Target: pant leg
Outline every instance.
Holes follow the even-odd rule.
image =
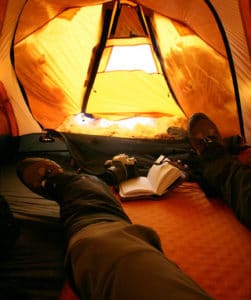
[[[60,205],[60,215],[68,239],[81,229],[91,224],[103,221],[117,221],[122,220],[131,223],[129,218],[124,211],[120,203],[111,190],[109,186],[95,176],[79,174],[61,174],[48,179],[45,187],[47,191]]]
[[[69,250],[69,258],[72,268],[72,276],[75,288],[77,293],[81,299],[96,300],[157,300],[194,300],[213,299],[204,291],[173,262],[166,258],[162,251],[159,238],[155,231],[145,226],[118,221],[119,222],[103,222],[86,227],[79,235]]]
[[[228,155],[224,155],[216,159],[204,164],[203,178],[205,190],[210,193],[213,192],[217,195],[222,197],[227,204],[233,211],[237,217],[243,224],[249,228],[251,228],[251,168],[248,166],[243,164],[236,159]]]
[[[96,300],[137,300],[141,299],[148,300],[177,299],[196,300],[211,299],[201,288],[172,262],[166,258],[163,253],[158,235],[151,229],[144,226],[133,224],[123,210],[120,202],[116,199],[108,186],[95,177],[87,175],[70,175],[62,174],[47,180],[46,188],[49,193],[60,204],[61,215],[68,237],[68,250],[66,260],[66,266],[70,280],[81,299]]]

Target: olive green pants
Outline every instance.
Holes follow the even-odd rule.
[[[106,184],[95,177],[87,175],[68,175],[64,174],[48,179],[46,187],[48,191],[60,205],[61,218],[67,235],[68,245],[68,251],[66,257],[66,263],[70,282],[81,300],[159,300],[165,299],[192,300],[212,299],[200,287],[173,262],[168,259],[163,253],[158,235],[153,229],[141,225],[133,224],[125,213],[120,203]]]

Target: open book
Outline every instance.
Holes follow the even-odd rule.
[[[179,169],[168,162],[162,154],[150,168],[146,177],[142,176],[126,180],[120,183],[119,188],[119,194],[121,198],[137,198],[143,196],[160,196],[167,192],[172,185],[179,181],[182,181],[183,176],[183,172]]]

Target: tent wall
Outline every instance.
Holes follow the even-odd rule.
[[[18,126],[12,106],[7,95],[6,91],[2,82],[0,82],[0,121],[1,119],[0,126],[0,135],[5,135],[18,136],[19,134]]]
[[[238,89],[240,97],[241,105],[241,110],[243,118],[244,124],[244,129],[246,138],[249,144],[251,143],[251,107],[250,103],[251,99],[251,62],[250,55],[248,49],[248,45],[247,40],[248,36],[246,36],[243,26],[240,10],[239,1],[235,0],[230,0],[226,3],[222,1],[213,0],[212,3],[215,7],[224,27],[225,32],[230,45],[233,61],[234,66],[237,78]],[[251,18],[250,2],[249,0],[249,10],[246,11],[246,14],[249,14],[249,18]],[[248,7],[243,7],[244,9]]]
[[[202,40],[193,32],[187,32],[183,33],[179,26],[179,32],[176,37],[174,32],[174,42],[168,46],[168,40],[170,40],[170,32],[174,31],[166,25],[164,32],[168,32],[167,38],[161,34],[158,42],[164,59],[164,63],[167,76],[180,105],[188,117],[195,111],[207,111],[211,119],[215,121],[220,128],[223,135],[228,135],[237,134],[240,130],[237,111],[235,95],[229,64],[226,54],[222,55]],[[224,115],[224,118],[218,117]],[[155,27],[158,29],[158,25]]]
[[[180,0],[176,1],[157,1],[147,0],[142,2],[148,6],[154,7],[156,11],[163,13],[173,18],[183,22],[196,31],[198,35],[202,37],[207,43],[212,45],[216,50],[223,54],[225,53],[225,49],[222,38],[217,29],[216,23],[212,21],[213,15],[211,16],[203,12],[208,9],[206,2],[210,4],[218,15],[226,35],[230,48],[236,74],[237,78],[238,90],[241,103],[241,112],[244,124],[244,132],[248,143],[251,143],[251,121],[250,117],[251,113],[251,107],[250,103],[251,97],[251,63],[247,40],[250,42],[249,37],[245,33],[241,16],[239,2],[243,2],[241,8],[243,8],[246,19],[251,17],[250,1],[240,1],[236,0],[222,1],[213,0],[209,1],[204,1],[204,5],[200,5],[202,1],[184,1]],[[206,15],[209,19],[205,19]],[[204,112],[209,113],[206,110]]]
[[[40,121],[43,127],[56,129],[67,116],[79,113],[81,110],[83,95],[85,91],[84,81],[87,76],[89,65],[92,58],[92,51],[99,41],[101,32],[100,27],[102,19],[101,11],[102,7],[100,5],[81,8],[73,8],[65,10],[57,15],[53,12],[53,19],[47,12],[47,17],[46,24],[36,30],[34,34],[26,36],[16,36],[14,49],[15,53],[15,67],[18,75],[26,91],[29,101],[31,110],[35,118]],[[33,23],[28,19],[31,12],[34,8],[25,7],[25,11],[22,15],[17,32],[23,33],[23,27],[33,31]],[[41,22],[45,22],[43,13]]]
[[[240,10],[244,27],[244,29],[246,36],[248,46],[249,50],[249,54],[251,55],[251,4],[250,0],[239,0],[239,2]]]
[[[226,55],[224,44],[220,33],[218,27],[212,14],[208,13],[209,9],[205,1],[197,0],[187,1],[179,0],[175,1],[171,0],[156,1],[152,0],[143,0],[139,1],[136,1],[152,9],[156,12],[166,16],[173,19],[180,21],[192,29],[207,43],[222,54],[222,55]]]
[[[0,1],[1,13],[6,7],[6,11],[0,37],[0,78],[6,90],[14,111],[19,128],[20,134],[25,134],[33,132],[39,132],[41,131],[40,127],[31,114],[25,102],[18,83],[15,72],[12,65],[10,57],[10,53],[12,42],[13,37],[19,15],[26,0],[19,0],[17,1],[13,0],[9,1],[5,0]]]
[[[250,58],[248,50],[247,36],[243,25],[241,12],[238,0],[219,1],[213,0],[209,1],[195,0],[185,1],[179,0],[175,1],[169,0],[158,1],[146,0],[136,1],[162,15],[170,17],[187,25],[200,37],[218,53],[224,57],[228,57],[231,63],[232,58],[237,80],[233,79],[233,84],[236,84],[235,97],[240,99],[239,111],[238,112],[243,119],[245,134],[248,142],[251,143],[251,121],[249,117],[251,107],[249,104],[251,97],[251,71]],[[13,35],[15,31],[20,14],[26,2],[25,0],[0,0],[1,14],[0,19],[5,20],[0,27],[2,26],[0,45],[0,79],[3,83],[6,89],[14,110],[19,128],[20,134],[33,133],[41,130],[40,126],[30,113],[19,87],[15,73],[11,64],[10,55],[10,51],[12,44]],[[37,7],[41,9],[39,20],[44,23],[43,14],[46,3],[50,3],[46,12],[46,18],[54,18],[55,15],[63,12],[65,8],[70,6],[70,1],[54,1],[45,0],[36,2]],[[228,54],[226,53],[223,39],[219,31],[219,26],[215,21],[214,13],[208,13],[209,7],[212,7],[220,21],[230,46]],[[83,5],[96,4],[102,3],[105,1],[93,1],[74,1],[74,7],[79,7]],[[16,36],[16,39],[19,43],[29,32],[23,30],[23,36]],[[33,22],[37,16],[34,13],[26,22]],[[239,129],[234,122],[229,127],[233,125],[234,133]],[[218,112],[218,120],[225,118]],[[204,112],[208,113],[207,106],[203,107]],[[232,123],[231,119],[226,118],[226,122]],[[29,31],[36,29],[30,26]],[[3,16],[6,7],[6,13],[4,19]],[[237,114],[231,107],[233,114]],[[192,112],[188,110],[188,115]]]

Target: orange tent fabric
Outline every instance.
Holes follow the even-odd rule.
[[[18,136],[19,132],[17,123],[14,112],[9,99],[7,95],[6,91],[2,82],[0,80],[0,109],[1,119],[0,130],[0,134],[9,134],[13,136]]]

